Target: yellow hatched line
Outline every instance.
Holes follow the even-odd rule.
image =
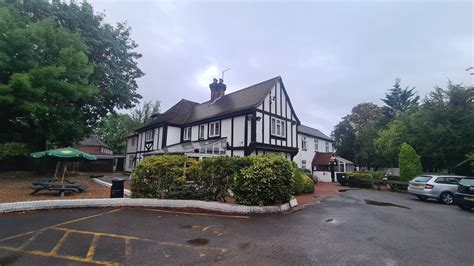
[[[189,245],[171,242],[163,242],[157,241],[150,239],[136,237],[132,236],[115,234],[96,232],[87,231],[58,227],[54,228],[51,228],[51,229],[69,232],[72,233],[85,234],[97,236],[105,236],[124,239],[127,240],[133,240],[151,242],[156,244],[163,245],[178,247],[188,248],[196,250],[216,250],[222,252],[222,253],[227,252],[227,248],[215,247],[197,247]]]
[[[5,246],[0,246],[1,249],[18,252],[26,254],[33,255],[48,257],[55,258],[64,259],[73,261],[84,262],[92,263],[102,265],[118,265],[118,263],[112,261],[98,260],[88,260],[84,258],[76,256],[70,256],[64,255],[52,254],[40,251],[24,251],[26,250],[18,251],[17,249]]]
[[[115,209],[110,211],[97,214],[84,217],[72,220],[57,224],[46,227],[33,231],[22,233],[12,236],[1,239],[0,238],[0,242],[4,241],[23,236],[35,233],[36,232],[42,231],[56,227],[68,224],[73,223],[80,221],[97,217],[107,214],[119,211],[122,209]]]
[[[89,248],[86,256],[86,260],[92,260],[95,252],[100,235],[96,234],[95,234],[92,240],[91,244]]]
[[[68,236],[69,236],[70,232],[65,232],[64,234],[58,242],[54,247],[48,254],[53,256],[57,255],[58,252],[60,248],[61,248],[65,241]]]

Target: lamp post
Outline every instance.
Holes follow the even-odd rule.
[[[330,158],[330,166],[331,178],[332,182],[335,182],[335,167],[337,163],[337,160],[335,154],[333,154]]]

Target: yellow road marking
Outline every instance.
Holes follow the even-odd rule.
[[[61,247],[64,243],[67,237],[69,236],[70,232],[68,232],[66,231],[65,233],[58,242],[55,246],[49,253],[49,255],[57,255],[57,253]]]
[[[35,233],[36,232],[43,231],[51,228],[68,224],[76,222],[81,221],[88,219],[93,218],[107,214],[119,211],[122,209],[115,209],[110,211],[97,214],[84,217],[72,220],[57,224],[46,227],[33,231],[22,233],[12,236],[6,238],[0,239],[0,242],[7,240],[13,239],[14,238],[23,236]]]
[[[0,246],[1,249],[9,250],[10,251],[14,251],[26,254],[41,256],[55,258],[70,260],[74,261],[85,262],[103,265],[116,265],[117,263],[111,261],[99,260],[87,260],[81,257],[73,256],[61,255],[55,254],[57,255],[52,255],[52,254],[40,251],[24,251],[26,250],[19,251],[14,248],[9,247],[5,246]]]
[[[100,235],[96,234],[95,234],[92,240],[91,244],[89,248],[86,256],[86,260],[92,260],[95,252]]]
[[[250,217],[251,216],[237,215],[224,215],[216,214],[198,213],[189,212],[171,211],[155,209],[151,209],[147,208],[143,210],[145,210],[159,212],[168,213],[181,214],[186,215],[205,216],[217,217],[232,218],[245,219],[249,219]]]
[[[216,250],[222,252],[226,252],[227,250],[226,248],[216,247],[197,247],[189,245],[171,242],[162,242],[150,239],[136,237],[132,236],[115,234],[109,233],[96,232],[80,230],[65,228],[59,227],[55,227],[57,228],[52,228],[50,229],[64,231],[71,233],[85,234],[92,235],[105,236],[125,239],[132,240],[142,241],[155,243],[155,244],[172,246],[188,248],[198,250]]]

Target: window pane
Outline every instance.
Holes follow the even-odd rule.
[[[212,122],[210,125],[210,136],[213,136],[214,134],[214,125]]]
[[[271,133],[274,134],[275,134],[275,120],[273,117],[271,121],[272,122],[271,125]]]
[[[284,138],[286,135],[286,129],[285,122],[284,121],[280,122],[282,123],[282,134],[281,134]]]
[[[220,123],[215,123],[215,135],[219,135],[220,133],[220,125],[219,127]]]
[[[280,127],[280,122],[278,119],[276,122],[276,135],[280,135],[281,134]]]

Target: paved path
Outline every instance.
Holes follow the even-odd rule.
[[[474,255],[472,251],[474,212],[461,211],[456,207],[418,201],[407,194],[361,190],[350,190],[290,214],[243,216],[200,215],[141,209],[86,209],[43,211],[20,214],[9,214],[0,217],[0,265],[14,265],[89,264],[205,264],[240,265],[244,264],[267,265],[297,264],[368,265],[473,265]]]

